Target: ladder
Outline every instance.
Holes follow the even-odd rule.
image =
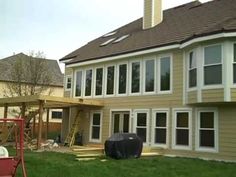
[[[80,113],[83,111],[79,110],[78,111],[75,117],[74,123],[73,123],[69,132],[65,140],[64,145],[67,146],[71,147],[74,143],[75,139],[75,136],[78,131],[78,128],[80,119],[79,116],[80,118]]]

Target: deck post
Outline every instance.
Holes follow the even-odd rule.
[[[49,114],[50,110],[48,107],[47,111],[46,120],[46,127],[45,138],[47,139],[48,138],[49,126]]]
[[[39,112],[38,127],[38,132],[37,145],[37,149],[40,149],[41,148],[41,144],[42,132],[42,127],[43,119],[42,121],[43,113],[43,104],[44,102],[40,100],[39,103]]]
[[[26,106],[24,102],[22,104],[21,113],[21,117],[24,118],[25,118],[25,116]]]
[[[33,127],[32,136],[34,139],[36,132],[35,134],[36,130],[36,125],[35,127],[36,121],[36,116],[34,116],[33,119]]]
[[[8,114],[8,104],[5,104],[4,107],[4,118],[7,118]]]

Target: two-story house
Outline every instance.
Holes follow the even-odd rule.
[[[195,1],[173,8],[162,11],[161,0],[144,0],[144,17],[112,31],[92,41],[64,57],[60,61],[66,64],[65,72],[67,84],[64,95],[70,97],[84,99],[101,100],[104,104],[103,109],[93,110],[84,109],[79,129],[83,134],[83,144],[102,143],[112,134],[118,132],[133,132],[142,138],[144,145],[152,150],[168,155],[195,157],[236,161],[236,0],[215,0],[205,3]],[[68,133],[78,109],[77,107],[64,110],[63,125],[64,136]]]

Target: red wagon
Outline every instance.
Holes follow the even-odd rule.
[[[24,151],[23,147],[24,143],[24,119],[18,118],[20,119],[9,119],[3,118],[5,119],[0,119],[0,122],[6,123],[11,122],[16,124],[19,129],[15,128],[15,141],[16,151],[16,155],[12,157],[6,157],[0,158],[0,177],[15,177],[17,168],[18,168],[21,164],[23,177],[27,177],[25,168],[24,159]]]

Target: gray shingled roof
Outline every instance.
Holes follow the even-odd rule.
[[[236,0],[216,0],[205,3],[202,3],[198,1],[194,1],[177,7],[166,10],[163,13],[163,22],[152,28],[144,30],[142,28],[142,18],[141,18],[113,31],[118,31],[114,36],[105,37],[101,36],[62,58],[60,61],[68,59],[73,59],[66,64],[68,64],[98,59],[105,57],[118,55],[147,49],[175,44],[180,44],[197,37],[224,32],[229,32],[236,31]],[[99,46],[104,42],[114,37],[119,37],[130,33],[129,37],[118,43],[111,43],[105,46]]]
[[[9,81],[14,82],[14,81],[11,76],[11,73],[13,65],[11,65],[17,61],[17,60],[22,59],[23,59],[23,61],[27,62],[31,59],[30,58],[37,60],[43,60],[40,58],[30,57],[22,53],[21,53],[14,55],[0,60],[0,81]],[[63,75],[56,60],[44,59],[45,62],[48,67],[48,72],[52,77],[52,81],[50,85],[53,86],[63,86]]]

